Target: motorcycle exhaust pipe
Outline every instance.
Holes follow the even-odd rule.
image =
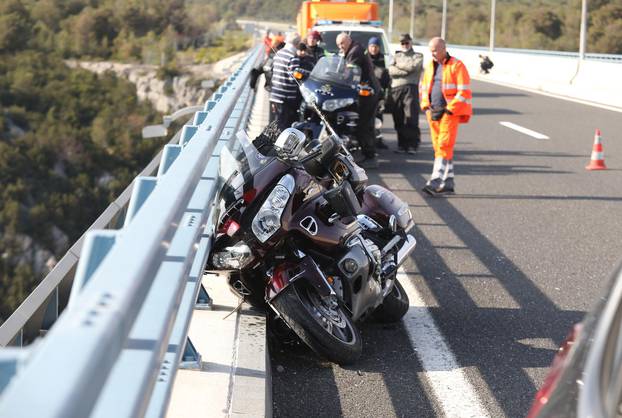
[[[397,266],[400,266],[415,248],[416,244],[416,239],[412,235],[408,234],[406,236],[406,241],[398,251],[397,258]]]

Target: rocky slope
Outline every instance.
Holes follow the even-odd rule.
[[[228,77],[231,72],[240,65],[246,54],[239,53],[213,64],[186,66],[182,68],[183,75],[166,80],[159,80],[156,75],[158,67],[151,65],[127,64],[112,62],[67,61],[67,65],[73,68],[82,68],[99,74],[109,71],[132,82],[136,87],[136,94],[140,101],[147,100],[161,113],[171,113],[178,109],[199,104],[205,101],[212,93],[211,89],[201,87],[201,82],[206,81],[208,85],[217,86]]]

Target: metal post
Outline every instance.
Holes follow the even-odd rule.
[[[446,26],[447,6],[447,0],[443,0],[442,13],[441,38],[445,40],[446,40]]]
[[[580,33],[579,56],[580,61],[585,59],[586,45],[586,41],[587,19],[587,0],[582,0],[581,18]]]
[[[389,13],[388,32],[389,42],[392,42],[393,24],[393,0],[389,0]]]
[[[491,0],[491,7],[490,28],[490,35],[489,52],[492,53],[494,49],[495,41],[495,24],[496,4],[496,0]]]
[[[410,29],[410,33],[414,41],[415,37],[415,31],[414,33],[415,27],[415,6],[416,0],[411,0],[411,12]]]

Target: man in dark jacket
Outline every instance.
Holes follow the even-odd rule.
[[[391,81],[388,71],[386,68],[384,55],[381,50],[380,38],[375,37],[371,37],[368,42],[367,54],[372,61],[374,68],[374,73],[380,84],[381,88],[379,103],[377,109],[376,118],[383,122],[383,111]],[[388,149],[387,145],[383,141],[382,135],[379,130],[375,130],[376,142],[376,149]]]
[[[357,130],[357,136],[364,158],[358,164],[363,168],[370,169],[378,167],[375,151],[374,121],[381,90],[380,84],[374,73],[373,65],[369,56],[365,54],[365,48],[355,41],[347,33],[343,32],[337,36],[336,43],[340,50],[340,53],[344,55],[346,63],[356,65],[361,68],[361,84],[372,88],[372,94],[368,96],[359,96],[359,120]]]
[[[392,109],[394,124],[398,138],[398,148],[395,152],[414,154],[419,146],[420,142],[419,115],[419,93],[418,89],[419,81],[423,68],[423,54],[414,51],[412,47],[412,39],[409,34],[403,34],[400,40],[401,50],[396,52],[393,63],[389,67],[389,73],[391,77],[391,96],[393,104]]]
[[[317,30],[309,32],[306,39],[306,44],[308,48],[307,51],[307,55],[313,58],[316,64],[321,57],[325,56],[325,50],[317,44],[322,40],[321,35]]]

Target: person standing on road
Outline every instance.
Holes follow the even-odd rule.
[[[290,71],[292,58],[296,56],[297,50],[297,46],[300,42],[300,36],[296,33],[288,33],[286,39],[286,45],[275,54],[273,64],[270,97],[270,122],[276,120],[280,130],[290,127],[297,120],[297,112],[298,86]]]
[[[325,56],[325,50],[319,46],[318,42],[322,41],[321,34],[316,30],[309,32],[306,38],[306,44],[308,48],[307,51],[307,55],[313,58],[316,64],[320,58]]]
[[[374,73],[380,84],[381,89],[379,103],[376,114],[376,118],[383,120],[383,109],[391,82],[391,79],[386,68],[384,54],[381,53],[380,40],[378,37],[371,37],[368,42],[367,54],[371,59],[374,69]],[[376,142],[376,149],[387,149],[388,147],[384,144],[382,136],[379,130],[375,130]]]
[[[365,54],[365,48],[351,38],[349,34],[342,32],[336,37],[336,43],[340,51],[343,55],[347,64],[357,65],[361,70],[361,84],[371,88],[371,95],[367,96],[359,96],[359,104],[358,106],[359,118],[357,129],[357,138],[361,147],[364,158],[358,163],[362,168],[371,169],[379,167],[375,154],[375,144],[374,121],[380,93],[380,85],[374,74],[373,65],[368,55]]]
[[[470,84],[470,77],[464,64],[447,53],[445,41],[439,37],[435,37],[429,43],[429,48],[433,59],[426,67],[421,84],[421,109],[425,111],[429,123],[435,158],[431,177],[422,190],[431,195],[454,193],[453,153],[459,124],[468,122],[472,113],[472,94]]]
[[[412,37],[408,34],[402,34],[400,40],[401,50],[396,52],[393,63],[389,67],[389,72],[391,79],[391,89],[392,113],[398,140],[398,149],[394,152],[414,154],[418,148],[420,143],[419,114],[419,94],[418,87],[423,67],[423,54],[414,51],[412,47]]]

